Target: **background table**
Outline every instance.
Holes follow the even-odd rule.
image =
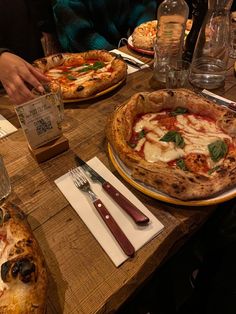
[[[10,176],[13,191],[8,199],[19,205],[24,212],[28,215],[28,219],[46,259],[49,276],[48,299],[47,313],[86,313],[110,313],[118,309],[121,304],[170,256],[208,219],[214,210],[215,206],[205,207],[190,207],[178,206],[160,202],[145,195],[129,186],[135,194],[165,226],[163,232],[137,252],[134,258],[127,261],[120,267],[116,268],[76,213],[55,185],[53,181],[75,166],[74,155],[76,153],[86,160],[96,156],[123,181],[110,162],[107,152],[107,145],[104,129],[108,115],[113,111],[115,107],[126,100],[135,93],[141,91],[151,91],[150,83],[152,76],[152,69],[144,69],[128,76],[126,83],[110,93],[91,101],[65,104],[65,119],[63,129],[64,135],[69,139],[70,149],[66,152],[46,162],[39,164],[33,159],[28,149],[26,140],[21,129],[4,139],[0,140],[0,151],[4,158],[5,163]],[[236,82],[233,71],[233,61],[231,59],[225,86],[216,92],[221,95],[236,101]],[[0,98],[0,112],[18,128],[19,124],[13,107],[3,92]],[[152,64],[152,58],[141,56],[140,60]],[[125,48],[121,49],[135,56],[139,55]]]

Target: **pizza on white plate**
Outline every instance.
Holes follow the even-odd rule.
[[[1,269],[0,284],[0,313],[9,314],[41,314],[45,313],[46,305],[45,307],[47,284],[47,273],[44,258],[23,212],[16,206],[10,203],[5,203],[0,208],[0,265]]]
[[[124,104],[116,109],[109,119],[106,131],[109,142],[117,155],[130,170],[133,178],[173,197],[183,200],[191,200],[209,198],[236,185],[236,113],[225,107],[221,107],[189,90],[182,89],[162,90],[150,93],[146,92],[136,94]]]
[[[147,50],[153,50],[153,45],[157,35],[157,24],[158,24],[157,20],[153,20],[151,21],[145,22],[141,24],[135,28],[133,33],[132,34],[132,43],[135,48],[137,48]],[[186,25],[185,35],[187,35],[191,29],[192,25],[192,20],[188,19]]]
[[[47,77],[60,83],[62,92],[62,98],[65,100],[81,99],[90,97],[115,85],[125,79],[127,75],[127,65],[122,59],[107,51],[103,50],[92,50],[87,52],[77,53],[61,53],[42,58],[34,61],[33,65],[41,70]]]

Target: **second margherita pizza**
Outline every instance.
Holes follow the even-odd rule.
[[[135,48],[147,50],[153,50],[153,46],[157,33],[157,20],[153,20],[151,21],[145,22],[136,27],[132,35],[132,43]],[[186,37],[187,35],[191,29],[192,25],[192,20],[188,19],[190,20],[187,20],[185,33]]]
[[[108,139],[117,155],[131,171],[132,177],[173,197],[183,200],[190,200],[208,198],[236,185],[236,113],[226,108],[217,105],[188,90],[180,89],[178,90],[162,90],[151,93],[139,93],[133,96],[128,102],[117,109],[110,119],[107,128]]]
[[[104,50],[91,50],[91,51],[80,53],[63,53],[54,55],[39,59],[34,62],[34,66],[35,66],[42,70],[47,77],[60,83],[62,91],[62,96],[64,100],[70,100],[90,97],[112,86],[125,79],[127,74],[127,67],[124,61]]]

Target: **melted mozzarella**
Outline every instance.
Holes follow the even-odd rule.
[[[179,129],[181,134],[184,139],[185,145],[183,149],[179,148],[172,142],[164,142],[159,140],[169,131],[164,126],[160,125],[157,119],[155,119],[157,114],[149,114],[151,113],[145,115],[138,121],[134,127],[134,131],[138,133],[144,129],[146,133],[145,138],[140,139],[137,144],[135,150],[140,151],[142,146],[146,161],[155,162],[159,160],[164,162],[168,162],[176,159],[181,158],[190,153],[200,153],[209,156],[208,145],[217,140],[223,140],[227,139],[232,141],[230,136],[222,132],[213,121],[201,119],[193,115],[180,115],[176,116],[176,129]],[[166,113],[160,113],[157,115],[164,114]]]
[[[163,146],[156,143],[151,143],[147,141],[146,140],[144,147],[144,151],[145,159],[149,162],[155,162],[159,160],[160,161],[167,162],[180,158],[184,156],[184,152],[182,149],[174,147],[165,149],[163,149]],[[167,143],[170,144],[174,144],[172,143]],[[172,145],[167,145],[170,146]]]

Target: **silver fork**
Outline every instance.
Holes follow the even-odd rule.
[[[86,177],[85,176],[81,171],[79,168],[74,168],[69,171],[69,173],[73,181],[75,186],[79,189],[88,194],[94,206],[95,207],[105,223],[124,252],[127,256],[134,256],[135,250],[133,246],[119,226],[109,212],[105,206],[102,202],[97,196],[91,188],[90,184]]]

